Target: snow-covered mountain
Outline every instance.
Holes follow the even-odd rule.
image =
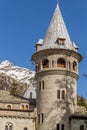
[[[26,68],[18,67],[20,66],[15,66],[14,64],[7,60],[6,60],[0,63],[0,80],[2,83],[4,78],[4,83],[5,81],[6,83],[7,84],[3,86],[11,86],[11,84],[13,81],[11,80],[15,80],[18,84],[18,85],[21,84],[21,88],[22,90],[23,88],[23,93],[27,90],[30,85],[31,87],[31,83],[32,84],[34,88],[36,86],[35,75],[35,71],[30,70]],[[24,88],[23,86],[22,88],[23,85],[27,87]],[[3,78],[1,77],[5,77]]]
[[[12,63],[7,60],[6,60],[2,62],[1,61],[0,68],[0,73],[4,73],[8,76],[10,76],[16,80],[17,81],[19,81],[25,83],[29,85],[30,84],[30,80],[32,77],[33,79],[35,75],[35,71],[32,71],[26,68],[21,68],[23,67],[16,66]]]

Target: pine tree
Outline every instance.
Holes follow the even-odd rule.
[[[78,103],[77,101],[78,106],[84,106],[87,110],[87,104],[85,103],[85,99],[81,96],[79,100],[78,98]]]
[[[18,94],[17,85],[17,83],[14,79],[11,85],[12,87],[11,88],[11,92],[10,90],[11,94]]]

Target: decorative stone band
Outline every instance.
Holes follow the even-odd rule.
[[[38,59],[42,59],[42,57],[50,55],[59,54],[66,55],[67,56],[71,56],[77,59],[79,63],[81,61],[83,57],[77,52],[73,51],[74,50],[65,49],[51,48],[49,49],[42,50],[37,52],[32,55],[32,59],[35,63],[37,60]]]
[[[64,70],[45,70],[47,71],[43,71],[36,73],[36,79],[43,76],[48,75],[60,75],[69,76],[75,78],[77,80],[79,78],[78,74],[75,73],[70,71]]]

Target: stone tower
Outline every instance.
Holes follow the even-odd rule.
[[[74,42],[72,42],[69,35],[63,19],[59,8],[58,3],[57,5],[54,14],[45,37],[44,40],[40,39],[36,45],[36,51],[33,55],[32,58],[36,66],[36,70],[37,90],[37,103],[38,123],[38,130],[70,130],[70,124],[69,119],[70,115],[74,113],[76,109],[77,105],[77,89],[78,69],[78,63],[81,61],[82,57],[78,52],[78,48]]]

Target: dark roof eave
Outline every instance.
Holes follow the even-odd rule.
[[[71,115],[69,118],[69,120],[74,120],[72,119],[79,120],[87,120],[87,116],[85,115]]]
[[[15,109],[6,109],[0,108],[0,111],[10,111],[23,112],[33,112],[33,110],[32,109],[28,110]]]

